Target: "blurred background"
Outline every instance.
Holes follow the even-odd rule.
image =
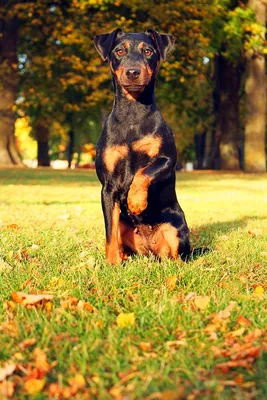
[[[126,31],[145,31],[148,27],[176,36],[176,47],[168,61],[162,64],[156,86],[156,95],[158,106],[174,132],[180,161],[178,168],[241,170],[248,172],[266,172],[266,62],[267,47],[266,36],[267,0],[236,1],[232,0],[161,0],[155,1],[145,0],[34,0],[1,0],[0,9],[0,166],[25,165],[29,167],[50,166],[57,168],[94,168],[95,147],[103,123],[112,106],[113,94],[108,64],[103,62],[94,48],[93,39],[96,34],[109,32],[119,26]]]

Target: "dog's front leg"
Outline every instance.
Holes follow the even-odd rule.
[[[148,188],[152,182],[160,181],[162,179],[167,179],[174,170],[175,163],[175,159],[171,157],[165,157],[161,156],[152,163],[146,167],[139,169],[136,173],[130,187],[128,194],[127,202],[128,208],[132,214],[137,215],[144,211],[147,207]]]
[[[102,206],[104,217],[105,222],[106,238],[106,261],[111,264],[120,264],[121,262],[120,252],[118,240],[118,234],[120,214],[120,204],[116,197],[115,193],[104,187],[103,186],[101,196]]]

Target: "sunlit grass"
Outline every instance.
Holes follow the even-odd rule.
[[[50,363],[56,360],[57,364],[46,376],[45,391],[30,398],[46,399],[50,382],[60,382],[63,387],[69,386],[68,379],[79,373],[86,378],[86,387],[76,398],[129,399],[194,398],[266,398],[266,362],[262,356],[247,370],[239,368],[222,375],[215,369],[215,365],[226,360],[223,354],[230,332],[238,329],[237,319],[241,314],[251,323],[236,340],[242,341],[244,336],[256,329],[267,329],[266,298],[254,296],[255,287],[260,286],[266,289],[267,243],[267,176],[237,174],[197,173],[177,175],[177,194],[192,232],[191,239],[194,247],[207,246],[211,250],[208,254],[188,263],[165,260],[160,263],[151,257],[134,257],[122,267],[107,267],[104,258],[104,228],[100,200],[100,186],[93,171],[0,170],[0,259],[4,264],[0,269],[0,310],[0,369],[6,361],[15,360],[25,367],[33,360],[32,351],[35,346],[46,351]],[[29,293],[50,293],[54,295],[51,311],[41,308],[27,309],[19,304],[12,309],[8,305],[11,292],[21,291]],[[225,325],[212,337],[204,331],[210,321],[210,315],[226,308],[232,300],[237,303]],[[64,309],[60,302],[69,296],[74,296],[91,304],[97,311],[93,313],[77,309]],[[117,326],[116,320],[119,313],[135,313],[136,324],[123,329]],[[208,296],[211,300],[205,309],[198,310],[190,299],[191,292],[199,296]],[[28,398],[23,388],[24,376],[21,371],[18,383],[15,375],[7,379],[17,381],[14,399]],[[173,292],[167,288],[165,280],[170,275],[177,275],[177,283]],[[24,350],[18,345],[26,338],[35,338],[37,344]],[[18,328],[13,333],[4,328],[6,322],[12,322]],[[237,375],[242,375],[247,385],[233,384]],[[177,397],[162,397],[156,392],[162,392]],[[262,343],[263,334],[256,344]]]

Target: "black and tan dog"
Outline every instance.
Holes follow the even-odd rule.
[[[109,61],[115,92],[114,106],[104,125],[104,129],[97,146],[96,167],[98,177],[102,184],[102,203],[106,232],[106,259],[108,263],[119,264],[130,253],[148,254],[152,253],[158,257],[169,257],[177,260],[179,254],[184,260],[190,252],[189,232],[183,212],[178,203],[175,191],[175,170],[177,155],[173,133],[163,118],[155,103],[154,94],[155,79],[159,69],[160,59],[165,60],[172,49],[175,41],[172,35],[160,34],[151,28],[144,33],[125,33],[120,29],[116,29],[112,33],[95,36],[95,45],[102,58]]]

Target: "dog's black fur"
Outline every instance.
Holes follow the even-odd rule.
[[[120,29],[116,29],[112,33],[95,36],[95,45],[102,58],[109,61],[112,74],[115,96],[113,109],[105,122],[104,129],[97,146],[96,165],[97,174],[102,184],[102,203],[106,232],[106,261],[116,265],[130,252],[147,254],[151,252],[160,258],[165,256],[175,258],[179,255],[184,259],[190,254],[189,231],[184,214],[177,200],[175,189],[175,171],[177,155],[173,133],[163,118],[155,103],[154,94],[155,79],[159,69],[160,59],[165,60],[174,45],[174,37],[170,35],[160,34],[151,28],[144,33],[125,33]]]

